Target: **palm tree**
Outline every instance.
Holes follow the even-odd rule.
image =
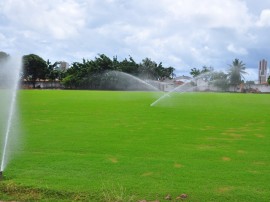
[[[242,83],[242,78],[244,79],[243,73],[244,74],[246,74],[245,69],[246,68],[244,63],[238,59],[235,59],[232,63],[229,68],[228,75],[229,80],[231,85],[235,87],[238,85]]]

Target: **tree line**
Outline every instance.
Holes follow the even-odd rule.
[[[129,81],[122,77],[116,76],[110,72],[123,72],[143,79],[160,80],[171,79],[175,76],[173,67],[164,67],[161,62],[158,64],[154,61],[148,58],[143,59],[141,63],[137,64],[131,56],[127,59],[120,61],[114,56],[112,60],[104,54],[101,54],[93,60],[87,60],[85,59],[81,62],[74,62],[71,66],[66,72],[65,76],[62,81],[66,88],[95,89],[104,89],[119,88],[119,86],[122,86],[122,88],[127,85]],[[111,84],[117,82],[122,84],[117,86]],[[126,83],[122,82],[126,81]]]
[[[62,70],[58,68],[59,62],[52,63],[52,62],[48,60],[46,61],[41,57],[35,54],[23,55],[22,80],[31,83],[33,88],[36,88],[36,83],[41,80],[45,81],[59,81],[63,84],[65,88],[78,89],[111,89],[112,74],[105,74],[111,71],[123,72],[143,79],[159,80],[160,81],[167,79],[171,79],[175,76],[173,67],[164,67],[162,63],[158,63],[148,58],[143,59],[139,64],[130,56],[121,61],[120,62],[116,56],[111,59],[104,54],[100,54],[92,60],[82,59],[82,62],[73,62],[67,70]],[[0,60],[9,57],[9,55],[3,52],[0,52]],[[124,82],[121,86],[125,86]]]
[[[164,67],[162,63],[157,63],[149,58],[145,58],[139,64],[130,56],[120,61],[119,61],[117,57],[110,58],[104,54],[100,54],[91,60],[86,59],[82,59],[82,62],[73,62],[67,70],[62,70],[58,68],[60,62],[52,62],[48,60],[46,61],[41,57],[35,54],[23,55],[23,66],[21,76],[22,80],[31,84],[33,88],[36,88],[36,83],[41,80],[46,81],[59,81],[65,88],[74,89],[119,89],[119,85],[111,85],[114,83],[121,83],[123,91],[129,80],[127,79],[115,77],[115,74],[108,72],[123,72],[145,80],[149,79],[150,80],[162,81],[166,79],[172,79],[176,76],[174,72],[176,70],[172,67]],[[244,83],[245,65],[241,60],[235,59],[229,67],[227,73],[220,71],[214,71],[213,67],[202,66],[202,69],[196,68],[192,68],[189,73],[195,78],[200,76],[214,85],[224,90],[228,89],[230,85],[236,87],[242,83]],[[4,52],[0,52],[0,61],[6,59],[10,56]],[[247,81],[246,84],[254,84],[254,81]],[[270,76],[267,81],[270,85]]]

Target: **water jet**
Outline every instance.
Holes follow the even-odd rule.
[[[20,74],[21,64],[21,58],[12,58],[8,56],[8,57],[3,60],[0,60],[0,98],[1,96],[0,103],[0,132],[2,140],[1,166],[0,171],[3,178],[3,172],[7,164],[8,160],[11,143],[11,140],[14,140],[15,131],[14,128],[14,120],[16,113],[16,101],[17,93],[19,85]]]
[[[152,91],[161,91],[159,82],[150,80],[145,80],[130,74],[124,72],[113,70],[109,71],[107,71],[100,76],[103,78],[107,78],[107,82],[106,84],[109,88],[117,90],[133,90]]]
[[[190,82],[185,83],[182,85],[176,87],[170,91],[166,93],[160,97],[152,103],[150,105],[151,107],[154,106],[162,100],[168,97],[170,97],[173,92],[176,92],[183,93],[196,90],[198,86],[197,83],[197,82],[199,79],[203,79],[209,77],[210,77],[213,72],[211,71],[206,73],[205,73],[198,76],[190,80]]]

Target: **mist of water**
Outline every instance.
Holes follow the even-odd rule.
[[[3,171],[8,163],[9,157],[10,145],[11,147],[10,141],[15,132],[19,132],[13,128],[17,125],[14,122],[16,114],[17,109],[16,108],[16,101],[17,93],[19,86],[19,81],[21,65],[21,58],[9,58],[0,60],[0,134],[2,138],[2,143],[1,164],[0,171]]]
[[[137,90],[156,91],[160,91],[159,84],[158,82],[155,82],[151,80],[144,80],[130,74],[124,72],[116,71],[107,71],[101,76],[104,77],[108,77],[112,78],[112,82],[109,84],[111,88],[117,89],[122,90],[120,89],[131,90]]]
[[[172,93],[176,92],[183,93],[193,91],[197,89],[199,85],[195,84],[198,81],[196,80],[202,79],[206,77],[211,76],[211,74],[214,72],[209,72],[202,74],[194,78],[189,82],[185,83],[182,85],[176,87],[170,91],[166,93],[160,97],[152,103],[151,102],[150,106],[154,106],[161,101],[171,96]]]

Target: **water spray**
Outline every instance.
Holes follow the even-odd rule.
[[[2,92],[10,92],[5,94],[4,94],[3,98],[6,98],[7,102],[3,102],[3,105],[0,105],[3,109],[4,113],[3,118],[7,121],[2,123],[7,125],[1,125],[1,127],[5,128],[5,131],[3,131],[3,144],[1,150],[2,150],[1,159],[0,175],[0,179],[3,179],[3,172],[5,168],[8,161],[8,155],[9,145],[13,130],[14,115],[16,114],[15,109],[16,111],[16,100],[17,92],[19,85],[20,74],[21,62],[21,58],[8,58],[8,60],[1,63],[0,74],[1,75],[0,79],[0,87],[1,87],[6,90]]]
[[[109,76],[110,76],[118,78],[127,79],[128,83],[127,81],[128,86],[137,88],[136,87],[136,81],[139,85],[140,84],[142,85],[138,87],[144,90],[159,91],[160,91],[158,83],[150,84],[155,81],[148,80],[144,80],[130,74],[123,72],[113,70],[111,71],[107,71],[102,75]],[[127,85],[123,86],[119,86],[122,87],[127,87]]]
[[[167,97],[170,97],[170,94],[180,88],[178,87],[172,91],[169,92],[165,94],[149,105],[151,106],[151,107],[157,104],[158,102]],[[179,93],[189,92],[187,91],[192,90],[198,86],[193,86],[184,91],[182,91]],[[181,85],[180,87],[182,87]]]
[[[7,148],[9,140],[10,133],[12,124],[13,117],[15,108],[17,91],[17,85],[15,85],[15,88],[12,94],[12,97],[9,111],[7,123],[7,126],[5,134],[4,144],[2,156],[1,166],[1,170],[3,171],[6,163],[6,156]]]
[[[176,87],[162,96],[152,103],[150,105],[151,107],[156,105],[156,104],[162,100],[167,97],[171,97],[170,96],[172,93],[180,90],[180,94],[181,93],[187,92],[191,90],[192,91],[197,88],[197,84],[196,86],[192,86],[190,87],[187,85],[192,85],[192,81],[193,82],[201,78],[205,78],[203,77],[208,76],[212,74],[213,72],[211,71],[206,73],[205,73],[198,76],[194,78],[189,82],[182,85]],[[187,89],[183,89],[186,87],[188,87]]]

